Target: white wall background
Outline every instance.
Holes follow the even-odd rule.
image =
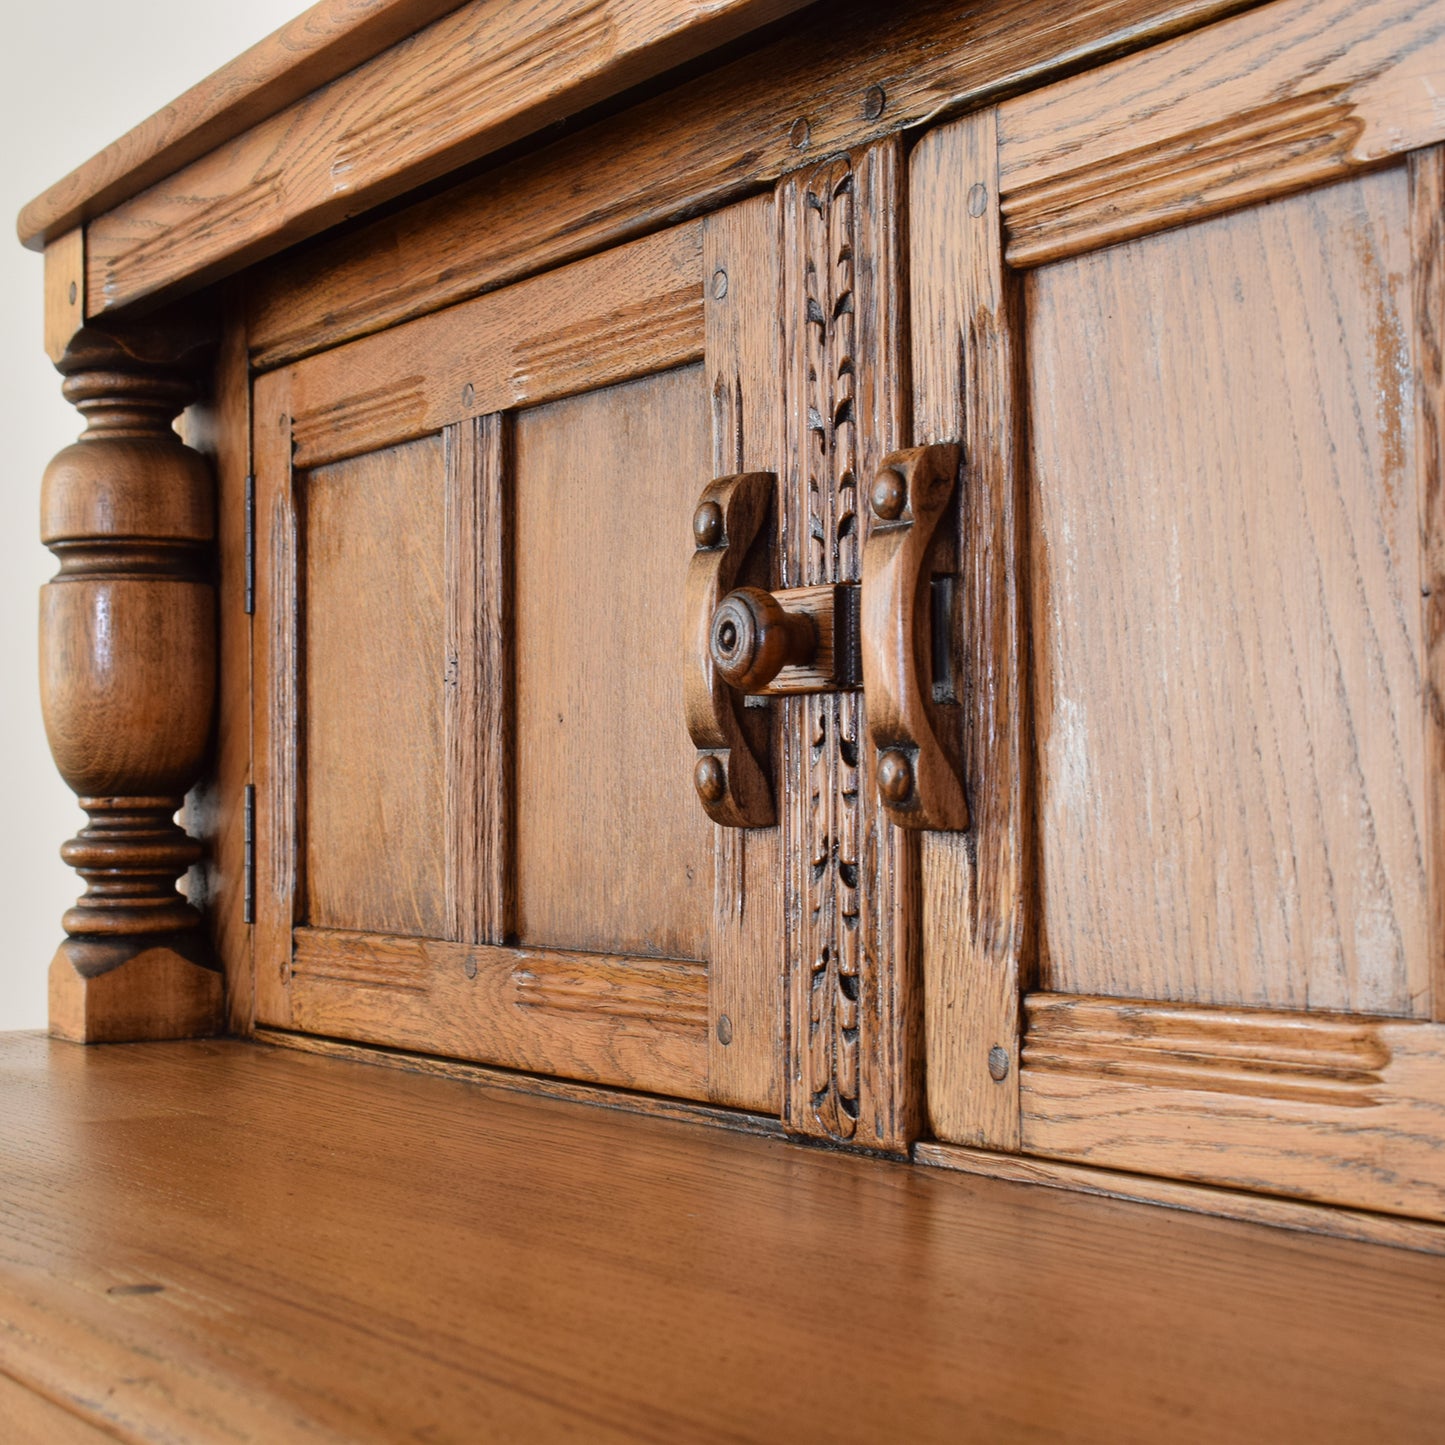
[[[49,759],[38,707],[36,591],[54,571],[53,560],[37,541],[39,483],[46,461],[80,431],[80,418],[60,397],[59,381],[42,348],[42,262],[15,241],[14,219],[22,205],[99,149],[305,8],[308,0],[59,0],[0,0],[0,460],[0,798],[0,1030],[44,1027],[46,967],[61,936],[58,919],[78,894],[78,879],[59,861],[58,847],[84,820]]]

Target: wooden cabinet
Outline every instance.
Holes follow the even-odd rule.
[[[191,915],[136,929],[107,881],[54,964],[57,1028],[79,1038],[184,1034],[222,1026],[211,965],[226,971],[226,1028],[284,1043],[305,1035],[429,1055],[779,1118],[791,1134],[973,1170],[1095,1181],[1246,1213],[1264,1196],[1445,1223],[1445,927],[1441,897],[1441,363],[1445,9],[1387,0],[1050,6],[1019,1],[980,15],[922,3],[797,15],[708,65],[695,58],[794,7],[733,3],[705,26],[692,6],[559,5],[549,49],[521,17],[470,4],[336,70],[126,192],[43,199],[27,234],[49,240],[53,351],[78,395],[156,413],[139,378],[207,356],[208,392],[185,426],[219,478],[219,739],[209,762],[150,784],[136,761],[156,732],[154,682],[110,771],[66,764],[110,832],[82,847],[157,906],[192,855],[161,826],[191,784],[214,958],[201,957]],[[122,525],[72,509],[46,535],[67,565],[54,589],[102,587],[94,555],[156,595],[193,576],[175,550],[211,545],[199,523],[154,556]],[[543,77],[523,93],[477,90],[496,64],[456,45],[509,30]],[[614,65],[594,25],[655,11],[656,34],[617,33]],[[539,124],[599,106],[544,145]],[[347,226],[323,173],[364,212]],[[696,72],[629,91],[689,57]],[[104,822],[145,794],[141,823]],[[110,430],[146,466],[132,425]]]

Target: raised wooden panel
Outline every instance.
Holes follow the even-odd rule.
[[[703,368],[689,367],[526,411],[515,419],[515,457],[516,927],[522,943],[548,947],[697,959],[708,957],[713,901],[714,831],[692,789],[693,749],[683,723],[681,636],[684,576],[694,546],[689,525],[696,496],[712,472],[712,419]]]
[[[1026,297],[1033,547],[1034,650],[1046,987],[1071,993],[1407,1015],[1430,1011],[1421,660],[1421,499],[1416,486],[1409,187],[1403,166],[1048,266],[1028,275]]]
[[[313,925],[442,938],[448,934],[445,844],[445,727],[447,668],[444,598],[446,451],[443,437],[433,436],[311,471],[302,481],[304,588],[302,604],[305,920]]]
[[[1445,1096],[1445,1026],[1344,1015],[1173,1006],[1041,993],[1029,996],[1021,1078],[1024,1147],[1028,1152],[1295,1197],[1445,1221],[1445,1137],[1440,1102]]]

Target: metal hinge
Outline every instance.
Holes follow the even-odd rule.
[[[255,785],[247,784],[244,790],[244,851],[243,874],[243,920],[246,925],[254,924],[255,901]]]
[[[248,475],[245,480],[244,505],[244,612],[248,615],[254,614],[255,598],[255,552],[256,548],[255,475]]]

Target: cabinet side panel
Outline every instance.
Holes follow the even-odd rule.
[[[1418,486],[1415,481],[1409,202],[1404,166],[1056,264],[1029,274],[1027,294],[1037,709],[1046,988],[1080,994],[1404,1015],[1429,1013]]]
[[[302,483],[304,526],[303,650],[305,921],[317,926],[440,938],[448,936],[445,873],[445,696],[447,685],[444,602],[446,444],[439,435],[313,470]]]

